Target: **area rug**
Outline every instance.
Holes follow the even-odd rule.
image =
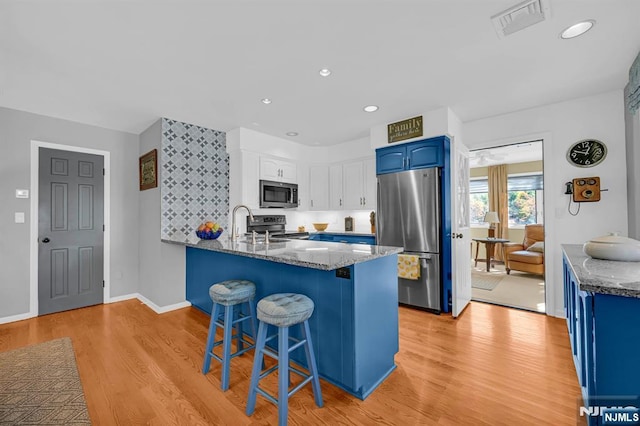
[[[70,338],[66,337],[38,344],[0,353],[0,424],[23,425],[84,425],[91,424],[76,364],[75,356]]]
[[[475,288],[492,291],[501,282],[504,277],[504,274],[497,275],[486,273],[488,274],[483,274],[472,272],[471,281],[471,287]]]

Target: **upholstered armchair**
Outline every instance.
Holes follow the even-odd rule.
[[[503,244],[504,250],[504,259],[506,272],[509,274],[511,270],[515,270],[535,274],[544,275],[544,227],[540,224],[525,225],[524,240],[522,244],[516,243],[507,243]]]

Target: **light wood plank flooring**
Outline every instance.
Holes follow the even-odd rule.
[[[580,424],[578,413],[579,391],[564,320],[486,304],[472,303],[458,320],[400,307],[400,351],[396,358],[397,369],[367,400],[361,401],[321,380],[325,407],[315,407],[310,385],[290,399],[289,424],[408,425],[573,425]],[[220,365],[214,361],[209,375],[200,374],[209,317],[192,307],[158,315],[137,300],[129,300],[0,325],[0,352],[65,336],[72,338],[90,415],[94,424],[215,425],[277,424],[277,408],[259,396],[255,414],[247,418],[245,411],[253,351],[232,361],[230,391],[220,391]]]

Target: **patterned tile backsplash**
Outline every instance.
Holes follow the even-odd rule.
[[[198,225],[208,220],[218,222],[226,231],[229,212],[229,159],[226,149],[226,133],[168,119],[162,118],[161,187],[161,233],[163,239],[175,239],[184,240],[185,237],[193,234]]]

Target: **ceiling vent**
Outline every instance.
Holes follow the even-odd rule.
[[[503,38],[528,27],[548,19],[550,15],[548,0],[527,0],[491,17],[495,29],[499,37]]]

